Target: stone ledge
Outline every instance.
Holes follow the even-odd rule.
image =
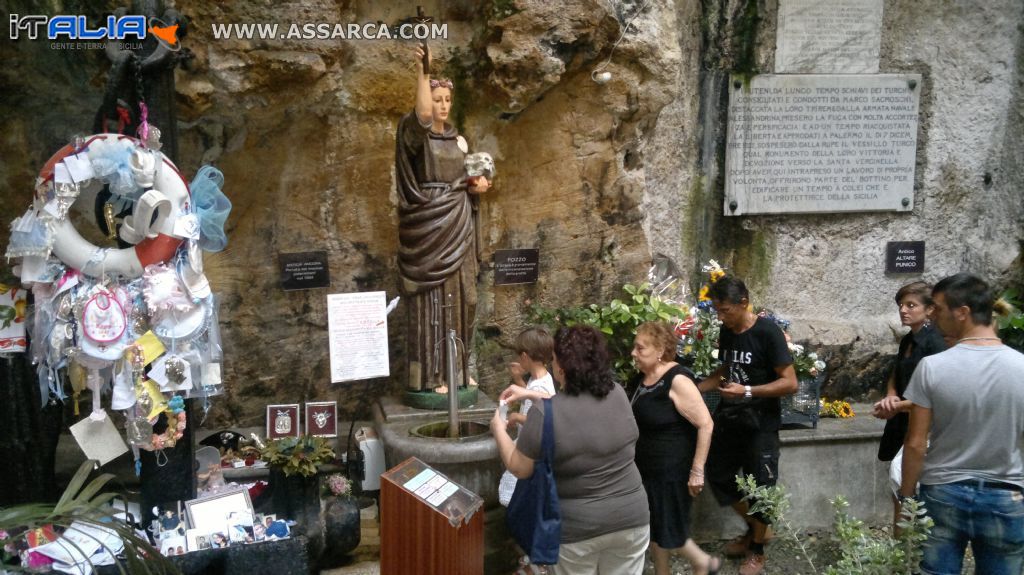
[[[871,404],[851,404],[856,417],[850,419],[828,418],[820,418],[816,429],[788,429],[780,431],[780,441],[782,445],[792,445],[804,443],[846,441],[855,441],[877,439],[881,437],[885,424],[885,420],[876,419],[871,414]]]

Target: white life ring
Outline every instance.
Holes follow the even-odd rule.
[[[127,249],[101,248],[89,242],[82,237],[68,218],[55,222],[53,254],[66,265],[94,277],[104,274],[119,275],[130,279],[141,276],[146,266],[167,261],[172,258],[183,240],[182,236],[176,234],[175,225],[178,217],[189,212],[190,193],[186,182],[174,164],[161,151],[150,152],[162,161],[156,168],[152,184],[137,202],[132,215],[127,218],[120,232],[121,239],[135,245]],[[39,174],[43,182],[51,181],[56,164],[74,152],[73,146],[69,145],[56,152],[47,162]],[[94,198],[104,184],[95,178],[80,185],[80,199]],[[141,149],[141,144],[137,139],[118,134],[97,134],[86,139],[85,146],[101,140],[114,141],[128,139]]]

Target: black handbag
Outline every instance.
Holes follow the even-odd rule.
[[[761,426],[759,410],[754,406],[746,403],[736,404],[728,404],[722,403],[714,417],[715,426],[737,431],[750,432],[758,431]]]
[[[541,451],[541,458],[534,463],[534,471],[531,477],[518,480],[506,512],[506,522],[512,536],[534,564],[543,565],[556,564],[558,560],[561,526],[561,519],[558,496],[552,468],[554,448],[552,403],[550,399],[544,399],[544,420]]]
[[[909,414],[905,413],[898,413],[886,422],[881,439],[877,456],[880,461],[892,461],[902,446],[909,426]]]

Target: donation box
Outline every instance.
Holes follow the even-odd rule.
[[[481,575],[484,567],[483,501],[481,497],[454,482],[415,457],[411,457],[381,475],[380,507],[381,551],[381,574],[386,575]]]

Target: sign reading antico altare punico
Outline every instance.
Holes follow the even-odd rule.
[[[886,74],[878,75],[757,75],[746,83],[737,78],[731,82],[729,102],[724,213],[730,215],[769,213],[811,213],[861,211],[910,211],[913,207],[913,188],[921,78],[915,74]]]

